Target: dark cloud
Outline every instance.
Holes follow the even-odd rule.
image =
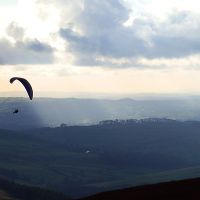
[[[60,30],[61,37],[65,39],[67,43],[66,51],[72,53],[75,57],[76,64],[83,65],[107,65],[106,58],[104,62],[97,60],[98,57],[105,57],[117,59],[126,58],[134,58],[136,59],[142,57],[151,59],[155,58],[179,58],[200,53],[200,24],[199,17],[190,12],[180,12],[172,13],[165,22],[161,22],[149,16],[136,19],[135,20],[132,26],[124,26],[123,24],[128,18],[130,13],[128,9],[124,7],[120,0],[92,0],[94,1],[85,0],[83,8],[76,16],[70,24],[62,27]]]
[[[106,33],[99,36],[94,35],[86,36],[81,36],[77,35],[70,30],[66,29],[61,29],[60,32],[61,36],[67,40],[70,45],[68,46],[67,51],[71,51],[78,59],[76,60],[78,65],[79,64],[88,65],[98,64],[98,62],[94,59],[99,56],[104,56],[116,58],[139,56],[145,48],[145,46],[144,41],[143,41],[132,34],[128,34],[129,31],[117,31],[113,30],[109,32],[110,35],[106,35],[109,33]]]
[[[14,44],[10,43],[7,39],[3,39],[1,40],[0,41],[0,64],[6,65],[7,64],[45,64],[52,63],[53,61],[53,49],[47,44],[37,41],[39,40],[29,41],[23,41],[17,42]]]
[[[129,12],[119,1],[113,0],[108,1],[104,0],[100,1],[95,0],[91,2],[87,0],[84,3],[84,8],[82,12],[80,12],[76,19],[77,24],[74,24],[75,28],[77,26],[82,30],[83,34],[81,35],[73,31],[73,27],[63,28],[60,29],[60,34],[69,44],[67,51],[71,51],[76,57],[76,63],[80,65],[97,65],[99,62],[95,60],[97,56],[106,56],[118,58],[125,57],[131,57],[134,55],[139,55],[144,48],[145,44],[141,39],[136,36],[132,28],[125,28],[122,23],[129,19],[128,18]]]
[[[196,54],[199,54],[200,52],[200,41],[193,39],[186,38],[182,36],[168,36],[170,37],[164,36],[157,36],[153,38],[154,46],[150,50],[145,56],[151,58],[179,58]]]
[[[47,44],[41,42],[36,39],[35,40],[27,42],[25,45],[26,48],[33,51],[38,52],[42,52],[40,53],[44,52],[51,53],[53,49]]]

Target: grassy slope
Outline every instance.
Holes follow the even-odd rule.
[[[17,182],[60,190],[65,192],[70,195],[86,195],[96,192],[129,186],[162,181],[180,179],[200,176],[200,168],[187,166],[181,170],[179,166],[176,170],[168,170],[161,173],[160,169],[148,170],[139,166],[130,165],[132,166],[123,165],[110,161],[104,157],[108,151],[117,155],[117,159],[123,158],[124,153],[120,158],[118,156],[122,149],[126,149],[128,153],[131,149],[141,151],[145,149],[147,153],[150,149],[153,153],[160,149],[165,153],[174,154],[175,158],[184,156],[190,161],[195,161],[192,166],[199,166],[195,163],[199,158],[199,151],[197,151],[200,145],[199,125],[191,131],[190,126],[184,127],[177,131],[177,126],[167,131],[165,127],[146,127],[145,129],[140,127],[134,127],[125,131],[126,127],[100,127],[96,126],[86,127],[74,127],[50,129],[41,129],[35,130],[30,134],[24,134],[10,131],[0,130],[0,176]],[[84,153],[88,149],[93,150],[88,154]],[[186,151],[188,147],[193,147],[190,151]],[[175,139],[184,136],[179,140]],[[157,154],[150,154],[151,157]],[[146,130],[142,133],[141,129]],[[102,149],[106,149],[105,153]],[[145,158],[149,157],[148,154]]]
[[[199,133],[200,127],[200,123],[184,123],[174,122],[171,124],[150,124],[146,123],[141,125],[127,126],[113,126],[101,127],[97,126],[81,127],[56,128],[54,129],[40,129],[38,135],[43,139],[47,141],[53,141],[60,145],[71,145],[75,149],[79,147],[81,152],[83,148],[93,150],[95,155],[102,151],[113,152],[116,154],[118,159],[122,159],[123,155],[127,156],[127,152],[136,151],[140,156],[140,152],[144,152],[148,155],[143,159],[149,158],[147,165],[153,161],[151,159],[157,156],[157,152],[160,152],[163,159],[157,161],[161,162],[167,160],[166,155],[169,155],[169,160],[186,160],[189,164],[181,164],[179,167],[175,166],[173,170],[168,169],[166,170],[148,170],[139,166],[141,171],[138,171],[137,166],[132,165],[130,166],[123,166],[120,168],[116,163],[116,176],[111,176],[104,181],[101,177],[95,181],[94,179],[89,183],[84,184],[89,187],[97,188],[96,191],[101,190],[109,190],[114,188],[118,188],[149,183],[153,183],[171,180],[179,180],[185,178],[200,177],[199,159],[200,155],[199,151],[200,141],[200,137]],[[113,169],[107,175],[115,174]],[[108,170],[108,164],[103,167]],[[123,152],[121,158],[119,155]],[[97,163],[96,167],[99,167]]]
[[[68,198],[62,194],[60,193],[45,189],[40,189],[42,188],[35,187],[19,184],[5,180],[6,179],[0,179],[0,199],[3,200],[67,200]]]
[[[118,179],[123,173],[122,169],[120,176],[118,174],[119,170],[109,165],[104,164],[96,154],[86,154],[83,152],[73,152],[52,143],[47,142],[29,135],[26,135],[19,133],[1,130],[0,133],[0,160],[1,158],[0,167],[0,176],[17,182],[50,188],[65,190],[67,194],[74,193],[79,188],[82,183],[88,183],[99,181],[105,181]]]

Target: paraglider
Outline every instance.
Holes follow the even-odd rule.
[[[31,85],[26,79],[18,77],[14,77],[10,79],[10,83],[12,84],[15,80],[18,80],[23,85],[27,92],[30,99],[31,101],[33,98],[33,90]],[[17,114],[19,111],[20,110],[16,109],[13,111],[13,114]]]
[[[12,84],[15,80],[17,80],[22,83],[22,84],[26,90],[31,101],[33,98],[33,90],[31,85],[26,79],[18,77],[14,77],[10,79],[10,83]]]

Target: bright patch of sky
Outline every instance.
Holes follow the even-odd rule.
[[[181,0],[183,1],[177,0],[124,0],[125,3],[129,5],[133,12],[133,13],[140,14],[146,14],[148,13],[156,16],[161,17],[164,15],[168,14],[173,10],[181,11],[182,10],[188,10],[198,12],[200,12],[199,5],[200,7],[200,2],[195,0]]]
[[[3,6],[12,6],[17,4],[18,0],[0,0],[0,5]]]

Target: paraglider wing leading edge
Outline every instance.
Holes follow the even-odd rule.
[[[14,77],[10,79],[10,82],[11,84],[16,80],[20,81],[26,90],[31,101],[33,98],[33,90],[31,85],[26,79],[18,77]]]

